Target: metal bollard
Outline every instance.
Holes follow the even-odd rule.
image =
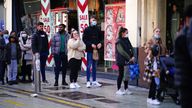
[[[35,89],[35,93],[37,93],[41,92],[41,85],[40,72],[40,55],[39,54],[35,54],[34,67],[34,77]]]

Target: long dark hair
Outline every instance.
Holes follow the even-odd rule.
[[[122,27],[119,29],[118,38],[122,38],[122,33],[126,32],[128,29],[123,27]]]

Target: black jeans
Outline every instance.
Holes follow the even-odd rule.
[[[45,71],[46,61],[48,57],[48,55],[44,54],[46,55],[40,54],[40,68],[42,77],[42,81],[45,81],[46,79]]]
[[[66,53],[61,53],[59,54],[54,54],[55,68],[54,67],[55,75],[55,82],[58,82],[59,76],[60,71],[62,71],[62,84],[65,83],[66,74],[67,68],[68,59],[67,61],[67,55],[64,54]]]
[[[118,65],[119,69],[119,73],[117,81],[117,89],[119,90],[121,88],[121,84],[124,76],[124,66],[122,65]],[[126,90],[128,87],[128,81],[124,81],[124,89]]]
[[[79,69],[80,71],[81,65],[81,60],[80,60],[73,58],[69,60],[69,66],[71,71],[70,74],[70,82],[72,83],[73,82],[77,82],[78,74]]]
[[[26,64],[26,60],[22,60],[22,69],[21,67],[22,72],[22,76],[23,76],[22,80],[25,80],[27,74],[29,80],[31,80],[31,64],[26,65],[28,64]]]

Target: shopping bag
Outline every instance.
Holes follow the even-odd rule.
[[[139,77],[139,73],[140,73],[139,69],[139,65],[136,63],[132,64],[129,64],[128,66],[128,70],[126,71],[129,71],[130,79],[131,80],[133,80]]]

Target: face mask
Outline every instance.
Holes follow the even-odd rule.
[[[156,34],[154,35],[154,39],[159,40],[160,38],[160,36]]]
[[[5,34],[4,33],[4,38],[7,39],[9,38],[9,35]]]
[[[21,34],[22,37],[27,37],[27,34]]]
[[[91,26],[96,26],[97,24],[97,22],[96,21],[92,21],[91,24]]]
[[[125,37],[129,37],[129,33],[128,35],[127,33]]]

